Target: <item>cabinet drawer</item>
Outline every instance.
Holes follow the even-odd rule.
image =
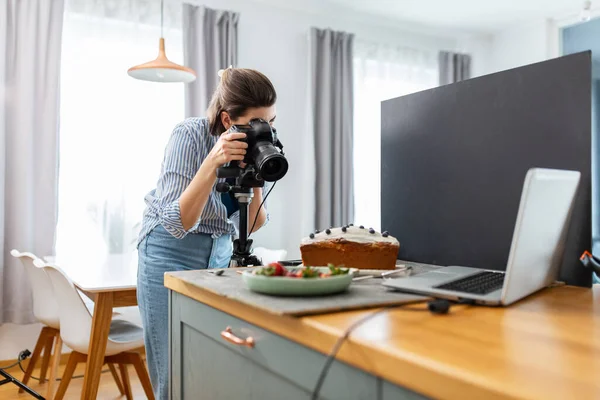
[[[181,344],[180,348],[182,356],[178,365],[180,373],[174,374],[173,383],[172,400],[266,400],[272,399],[299,400],[310,400],[309,393],[291,382],[239,355],[232,353],[231,349],[225,347],[186,324],[181,324]]]
[[[268,385],[269,379],[265,376],[277,377],[304,391],[308,394],[313,390],[326,359],[324,355],[288,340],[270,332],[177,293],[170,291],[171,345],[172,381],[175,386],[177,381],[176,370],[184,366],[193,369],[194,376],[209,370],[222,369],[227,365],[245,364],[251,368],[259,368],[264,371],[264,383],[259,382],[262,378],[255,381],[256,385]],[[322,399],[333,400],[372,400],[379,398],[378,378],[338,361],[333,361],[320,393]],[[253,337],[255,343],[253,348],[229,343],[221,337],[221,332],[227,327],[232,327],[232,333],[241,338]],[[215,350],[203,360],[202,352],[188,350],[196,346],[208,346],[209,343],[221,350]],[[218,351],[229,356],[226,363],[219,362],[214,364],[211,360]],[[288,398],[283,392],[274,397],[278,399]],[[188,371],[179,371],[184,377],[192,373]],[[227,376],[228,370],[216,371]],[[236,391],[232,389],[231,395],[234,399]],[[262,399],[269,400],[269,396]]]

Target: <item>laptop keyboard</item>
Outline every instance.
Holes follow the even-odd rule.
[[[435,286],[435,288],[440,289],[479,295],[485,295],[501,288],[502,288],[505,274],[501,272],[494,272],[485,271],[441,285]]]

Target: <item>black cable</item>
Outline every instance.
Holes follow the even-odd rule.
[[[21,362],[19,361],[16,362],[11,365],[7,366],[0,366],[0,370],[6,370],[12,368],[16,366]]]
[[[450,301],[443,299],[434,299],[413,303],[407,303],[388,306],[371,313],[352,324],[336,342],[329,355],[321,371],[310,400],[318,400],[319,393],[327,375],[329,369],[334,360],[337,353],[345,341],[355,329],[370,319],[388,310],[401,308],[406,311],[416,311],[425,312],[429,311],[433,314],[447,314],[452,303]],[[406,306],[423,303],[427,302],[427,308],[411,308]],[[462,299],[455,303],[456,304],[472,305],[474,302],[470,300]]]
[[[369,314],[352,324],[336,342],[329,355],[321,371],[311,397],[312,400],[317,400],[319,396],[319,393],[324,382],[329,369],[334,360],[337,353],[345,341],[355,329],[367,321],[385,311],[395,308],[400,308],[414,303],[404,303],[404,304],[388,306]],[[406,308],[406,310],[415,311],[428,311],[428,309],[424,309]]]
[[[266,200],[273,189],[274,188],[277,181],[275,181],[267,193],[264,197],[257,211],[255,216],[254,221],[248,235],[248,239],[249,239],[253,232],[259,214]]]
[[[27,349],[26,349],[18,353],[17,361],[11,365],[9,366],[4,367],[0,367],[0,370],[5,370],[10,369],[18,365],[20,365],[20,363],[31,355],[31,352]]]

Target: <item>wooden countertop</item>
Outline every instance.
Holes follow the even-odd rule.
[[[455,305],[447,315],[434,315],[427,312],[414,312],[402,308],[386,310],[370,319],[353,331],[338,353],[338,359],[396,384],[434,398],[447,399],[600,399],[600,284],[591,289],[564,286],[546,289],[507,308],[496,308]],[[165,274],[165,286],[175,291],[327,355],[339,337],[355,322],[377,310],[336,313],[298,318],[276,316],[201,289],[186,282],[184,278]],[[424,304],[407,306],[413,308],[425,308]]]

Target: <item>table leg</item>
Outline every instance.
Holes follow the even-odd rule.
[[[95,302],[92,329],[90,337],[89,350],[84,378],[83,387],[81,395],[82,400],[96,399],[99,386],[101,371],[103,364],[112,317],[113,301],[113,292],[105,292],[103,293],[98,293]]]

